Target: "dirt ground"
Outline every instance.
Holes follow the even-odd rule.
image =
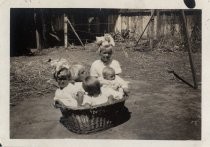
[[[121,46],[116,46],[113,57],[121,63],[123,72],[121,76],[130,82],[131,92],[128,99],[125,104],[131,113],[130,119],[126,122],[113,128],[93,134],[83,135],[78,135],[67,130],[59,121],[61,114],[59,109],[56,109],[52,106],[55,88],[45,87],[38,93],[33,92],[29,93],[31,86],[35,89],[40,86],[27,83],[31,80],[23,79],[17,82],[22,75],[26,74],[24,70],[31,70],[31,74],[38,75],[38,79],[44,83],[41,86],[48,84],[47,82],[51,77],[49,70],[47,75],[43,75],[41,69],[48,70],[51,68],[46,61],[50,58],[55,59],[60,57],[67,58],[71,63],[79,62],[84,64],[89,68],[92,62],[98,58],[96,50],[90,47],[86,50],[78,49],[65,49],[61,48],[47,49],[36,56],[31,56],[11,57],[11,79],[10,83],[11,89],[10,100],[11,104],[10,109],[10,137],[13,139],[51,139],[56,138],[101,139],[116,139],[161,140],[201,140],[201,53],[193,53],[199,87],[195,90],[174,77],[168,70],[173,70],[186,80],[192,83],[192,75],[190,71],[190,67],[187,52],[180,51],[170,52],[164,52],[160,50],[146,51],[142,52],[126,49],[128,57],[125,56],[125,52],[122,51]],[[40,69],[38,72],[32,68]],[[24,84],[29,89],[24,89]],[[28,91],[27,95],[22,94]],[[49,89],[47,92],[44,88]],[[43,67],[38,66],[43,64]]]

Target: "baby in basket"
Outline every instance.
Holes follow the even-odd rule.
[[[92,76],[87,76],[89,77],[86,77],[82,84],[83,87],[85,91],[85,93],[84,95],[80,95],[82,100],[82,104],[81,105],[85,107],[88,107],[103,104],[112,101],[113,97],[111,93],[105,88],[101,87],[101,84],[97,78]]]
[[[128,87],[128,82],[123,80],[124,79],[120,78],[120,76],[115,74],[115,70],[111,67],[107,66],[106,68],[105,66],[102,72],[103,77],[100,77],[99,79],[102,85],[102,87],[103,87],[110,91],[109,93],[113,93],[112,94],[114,98],[115,99],[119,99],[123,98],[124,95],[128,95],[129,92]]]
[[[82,87],[82,82],[80,82],[84,79],[85,75],[85,70],[84,66],[77,64],[78,65],[73,65],[70,69],[70,70],[64,67],[62,68],[54,74],[54,76],[60,88],[56,90],[54,99],[55,103],[55,106],[59,104],[64,104],[62,105],[73,107],[78,107],[76,106],[81,105],[82,102],[80,98],[80,92],[84,92],[84,90]]]

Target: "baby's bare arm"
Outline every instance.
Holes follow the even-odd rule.
[[[101,84],[104,85],[109,85],[110,83],[110,81],[100,77],[101,78],[98,78]]]
[[[91,106],[89,103],[85,103],[83,106],[83,107],[88,108],[92,107]]]
[[[114,102],[115,100],[113,95],[109,95],[111,96],[108,96],[108,103],[110,104]]]
[[[81,91],[78,91],[76,97],[77,102],[80,107],[82,105],[85,93]]]

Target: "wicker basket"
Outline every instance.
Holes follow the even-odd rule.
[[[117,125],[121,124],[126,121],[130,118],[130,114],[128,110],[124,105],[125,101],[128,98],[126,97],[122,99],[117,101],[112,104],[104,104],[96,106],[89,108],[80,107],[76,109],[71,108],[63,106],[63,104],[60,108],[60,109],[63,115],[60,119],[60,122],[69,130],[75,133],[82,134],[92,133],[108,129]]]

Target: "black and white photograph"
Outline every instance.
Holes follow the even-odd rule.
[[[57,138],[96,139],[124,139],[147,140],[201,140],[201,39],[202,30],[201,25],[202,10],[166,9],[100,9],[68,8],[64,9],[52,8],[10,8],[10,15],[10,139],[53,139]]]
[[[172,147],[206,147],[210,145],[209,138],[209,96],[210,81],[209,58],[209,33],[210,15],[208,8],[209,0],[198,1],[194,0],[159,0],[155,1],[149,0],[138,1],[134,0],[110,1],[98,0],[92,0],[88,2],[67,0],[51,1],[47,0],[22,0],[18,1],[10,0],[0,0],[0,52],[1,79],[0,86],[0,146],[23,147],[48,146],[52,147],[61,146],[113,146]]]

